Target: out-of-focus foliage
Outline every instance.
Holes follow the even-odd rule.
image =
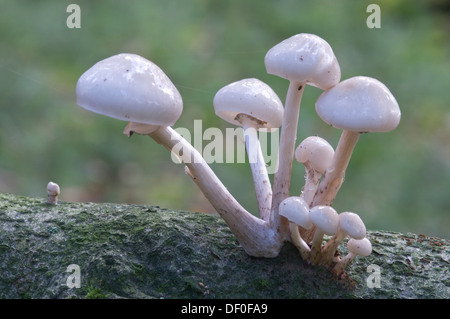
[[[203,130],[209,127],[231,127],[214,115],[212,101],[215,93],[227,83],[254,76],[270,85],[284,102],[288,82],[283,79],[266,74],[263,57],[271,47],[286,38],[301,32],[315,33],[330,43],[341,65],[343,79],[358,75],[372,76],[385,83],[397,98],[402,112],[402,119],[398,128],[391,133],[361,135],[348,169],[345,182],[335,202],[337,211],[354,211],[360,214],[368,228],[415,232],[449,238],[450,220],[450,20],[449,7],[444,0],[424,1],[355,1],[247,0],[243,1],[171,0],[100,1],[2,0],[0,8],[0,191],[33,196],[46,196],[45,186],[51,179],[62,188],[61,200],[142,203],[203,212],[213,211],[193,182],[184,174],[183,167],[172,162],[167,151],[145,136],[127,137],[121,133],[126,123],[88,112],[76,105],[75,88],[78,77],[97,61],[121,52],[140,54],[158,64],[172,80],[183,96],[184,108],[182,116],[175,126],[194,130],[194,120],[202,119]],[[249,210],[257,211],[248,164],[216,164],[211,166],[237,199]],[[336,146],[340,132],[321,121],[314,111],[314,104],[321,90],[307,86],[302,103],[298,142],[310,135],[320,135]],[[381,7],[381,29],[369,29],[366,25],[367,5],[375,2]],[[66,27],[67,5],[77,3],[81,9],[81,29],[70,29]],[[299,194],[303,184],[304,168],[294,162],[291,194]]]

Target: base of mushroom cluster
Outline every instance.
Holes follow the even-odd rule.
[[[289,220],[291,233],[291,242],[297,247],[302,258],[311,264],[316,265],[321,265],[329,269],[337,275],[341,275],[348,264],[357,256],[368,256],[372,250],[371,242],[366,238],[366,229],[364,224],[357,214],[350,212],[344,212],[339,214],[330,206],[315,206],[310,209],[303,197],[304,193],[300,196],[294,196],[286,198],[280,205],[279,211],[281,216],[283,216]],[[348,255],[341,257],[338,250],[340,244],[344,242],[346,238],[350,238],[347,243]],[[307,235],[301,234],[312,234],[312,241],[307,243]],[[325,236],[332,236],[324,243]]]

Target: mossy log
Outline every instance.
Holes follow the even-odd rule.
[[[57,206],[46,204],[46,199],[0,194],[0,298],[247,298],[450,298],[450,269],[449,240],[408,233],[399,233],[383,231],[368,231],[368,237],[373,245],[373,253],[368,257],[355,259],[347,269],[347,277],[338,279],[322,267],[314,267],[302,261],[296,248],[290,244],[285,245],[278,257],[269,259],[251,257],[246,254],[221,218],[215,215],[170,210],[153,206],[113,204],[76,203],[60,202]],[[80,270],[80,287],[69,287],[68,278],[73,275],[67,268],[73,264],[78,265]],[[343,255],[346,246],[341,246]]]

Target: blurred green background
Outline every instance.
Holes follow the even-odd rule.
[[[209,127],[227,128],[231,126],[215,116],[212,103],[215,93],[226,84],[248,77],[256,77],[270,85],[284,102],[288,81],[265,73],[264,56],[271,47],[294,34],[305,32],[317,34],[330,43],[340,63],[343,79],[358,75],[372,76],[385,83],[397,99],[402,111],[402,122],[394,132],[362,135],[355,150],[343,185],[334,205],[338,211],[353,211],[359,213],[369,229],[411,232],[449,238],[450,210],[450,7],[445,0],[423,1],[394,0],[374,1],[229,0],[225,1],[189,0],[104,1],[58,0],[1,0],[0,8],[0,191],[22,195],[46,197],[46,183],[51,180],[58,183],[62,188],[61,200],[150,204],[169,208],[212,213],[212,208],[184,172],[183,167],[172,162],[167,151],[145,136],[127,137],[121,133],[126,123],[88,112],[76,105],[75,88],[78,77],[99,60],[121,52],[137,53],[158,64],[178,88],[184,100],[184,112],[174,127],[185,127],[192,131],[194,120],[203,119],[203,130]],[[249,164],[212,164],[213,169],[232,193],[248,210],[257,211]],[[326,125],[315,113],[314,104],[321,91],[308,85],[303,96],[297,145],[308,135],[320,135],[336,147],[340,131]],[[66,25],[67,7],[72,2],[81,7],[81,29],[69,29]],[[371,3],[379,4],[381,9],[381,29],[368,29],[366,8]],[[299,194],[303,183],[304,169],[299,163],[294,163],[291,194]]]

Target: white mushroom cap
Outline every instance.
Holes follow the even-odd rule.
[[[324,139],[320,137],[316,136],[311,136],[303,140],[300,144],[295,151],[295,159],[300,163],[305,164],[308,162],[310,167],[321,174],[324,174],[326,170],[330,165],[334,154],[334,150],[332,146]]]
[[[337,232],[339,224],[339,214],[335,210],[335,209],[330,206],[325,206],[319,205],[311,208],[309,216],[312,222],[320,231],[327,235],[333,235]]]
[[[53,182],[49,182],[47,185],[47,194],[51,196],[56,196],[60,194],[60,189],[59,185]]]
[[[279,210],[279,215],[283,216],[289,220],[289,221],[306,229],[310,229],[313,225],[309,217],[309,208],[306,202],[300,197],[292,196],[287,198],[280,203]]]
[[[97,63],[88,70],[79,78],[76,89],[78,105],[88,110],[122,120],[158,126],[170,126],[174,124],[181,114],[183,105],[181,96],[171,81],[157,65],[138,55],[122,53],[105,59]]]
[[[272,47],[265,56],[265,63],[267,72],[287,79],[291,81],[304,82],[325,90],[337,84],[340,80],[341,74],[340,67],[331,47],[324,39],[312,34],[302,33],[293,36]]]
[[[242,127],[242,123],[236,118],[238,114],[245,114],[253,118],[258,122],[256,127],[271,129],[280,127],[282,122],[283,112],[283,105],[276,93],[265,83],[255,78],[250,78],[234,82],[220,89],[216,94],[213,101],[216,115],[229,122]]]
[[[319,116],[327,123],[335,127],[340,129],[358,132],[385,132],[393,130],[399,124],[401,113],[397,101],[389,90],[384,84],[377,80],[369,77],[357,76],[343,81],[330,89],[322,93],[316,102],[316,110]]]
[[[351,237],[358,240],[362,239],[366,237],[366,228],[363,222],[360,217],[356,214],[351,212],[344,212],[339,215],[339,228]]]
[[[356,255],[365,257],[366,256],[370,255],[372,251],[372,246],[370,241],[366,238],[365,238],[358,240],[352,238],[348,241],[347,245],[348,251]]]

